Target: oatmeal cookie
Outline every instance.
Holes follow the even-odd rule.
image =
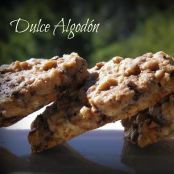
[[[89,78],[85,85],[81,89],[77,90],[68,90],[63,92],[61,96],[61,100],[58,100],[46,108],[46,110],[35,119],[31,126],[31,130],[28,138],[30,143],[32,147],[32,152],[39,152],[48,149],[64,142],[89,130],[96,128],[103,125],[102,119],[103,119],[101,115],[99,116],[92,111],[87,99],[86,91],[91,84],[95,82],[97,77],[97,73],[90,73]]]
[[[104,63],[99,63],[93,68],[89,70],[89,75],[84,86],[79,89],[64,92],[60,100],[55,101],[52,105],[48,107],[44,113],[38,116],[32,125],[32,129],[29,135],[29,141],[32,147],[33,152],[38,152],[50,148],[66,141],[85,132],[99,127],[111,122],[130,117],[151,106],[152,106],[162,98],[174,91],[174,79],[173,75],[174,71],[174,60],[166,54],[162,52],[159,52],[155,54],[149,53],[135,59],[123,59],[119,57],[114,58],[108,62]]]
[[[118,117],[118,119],[123,119],[132,116],[150,106],[152,106],[162,98],[167,95],[171,93],[174,89],[174,59],[168,55],[162,52],[158,52],[154,54],[148,53],[134,59],[127,58],[123,59],[119,57],[114,58],[101,67],[97,81],[87,91],[87,96],[93,110],[95,110],[100,113],[109,117]]]
[[[0,66],[0,127],[8,126],[16,122],[31,113],[48,104],[53,101],[58,97],[61,92],[67,88],[72,88],[81,85],[88,75],[87,66],[86,61],[80,57],[77,53],[72,53],[69,55],[63,55],[62,59],[57,56],[50,59],[30,59],[26,61],[21,62],[17,61],[9,65],[4,65]]]
[[[174,136],[174,94],[171,94],[163,99],[152,107],[149,108],[128,119],[122,120],[122,124],[123,124],[125,130],[124,131],[125,138],[129,140],[131,142],[138,145],[138,146],[143,147],[147,145],[152,144],[164,139]]]

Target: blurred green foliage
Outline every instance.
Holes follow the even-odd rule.
[[[141,55],[147,52],[151,52],[164,51],[171,55],[174,55],[174,44],[173,40],[174,36],[174,18],[172,14],[170,13],[163,14],[157,13],[149,18],[142,24],[140,24],[134,32],[127,38],[123,41],[113,43],[101,49],[95,51],[91,56],[92,63],[94,63],[97,61],[108,60],[109,57],[114,57],[112,56],[120,55],[126,57],[135,57],[139,55]]]
[[[15,60],[23,60],[32,57],[43,57],[48,58],[57,55],[61,55],[65,53],[77,52],[89,62],[91,66],[100,61],[107,60],[116,55],[127,57],[131,57],[138,56],[147,52],[163,50],[172,55],[174,55],[174,45],[173,41],[174,37],[174,2],[171,0],[162,1],[164,0],[154,1],[146,0],[123,0],[108,0],[107,2],[103,0],[89,1],[85,1],[77,0],[73,1],[63,0],[58,1],[54,0],[48,0],[36,1],[32,0],[28,1],[12,0],[1,2],[0,11],[0,64],[9,63]],[[27,20],[31,23],[36,23],[41,18],[47,23],[54,25],[63,17],[66,21],[71,18],[75,23],[83,23],[87,18],[94,19],[96,23],[100,22],[99,33],[79,33],[72,39],[68,41],[67,36],[58,31],[54,37],[51,32],[45,33],[36,33],[34,34],[27,32],[19,34],[14,32],[14,28],[9,25],[9,22],[20,17]]]

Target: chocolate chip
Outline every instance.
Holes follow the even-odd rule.
[[[138,92],[140,91],[134,90],[135,94],[134,93],[133,99],[134,101],[138,101],[142,93]]]
[[[14,91],[12,94],[13,97],[15,98],[19,98],[21,95],[22,94],[18,91]]]
[[[161,87],[162,86],[160,82],[158,82],[158,86]]]
[[[138,123],[137,125],[135,120],[132,124],[133,129],[137,129],[138,127]]]
[[[170,76],[173,78],[174,78],[174,72],[173,70]]]
[[[59,86],[55,85],[55,89],[61,92],[63,92],[65,90],[65,86]]]
[[[145,122],[148,124],[146,125],[150,125],[152,121],[152,119],[148,118],[148,120],[147,118]]]
[[[36,94],[36,91],[30,91],[30,95],[33,96]]]
[[[167,124],[167,120],[165,120],[163,116],[161,115],[163,114],[158,114],[157,116],[153,116],[152,119],[153,121],[162,126]]]
[[[131,82],[129,83],[128,83],[127,87],[128,85],[129,89],[134,91],[133,101],[134,99],[134,101],[138,101],[141,95],[142,95],[142,91],[141,93],[137,88],[136,84],[135,84]]]
[[[0,71],[0,74],[4,74],[8,72],[5,70],[2,71]]]

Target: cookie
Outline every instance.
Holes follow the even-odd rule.
[[[124,132],[125,138],[134,144],[136,144],[141,147],[144,147],[150,144],[153,144],[159,141],[173,136],[174,126],[174,94],[170,94],[170,95],[164,98],[159,102],[152,107],[151,107],[147,109],[128,119],[122,120],[122,123],[125,129]]]
[[[63,93],[61,99],[56,101],[52,105],[48,106],[45,112],[38,116],[32,125],[29,135],[29,141],[32,147],[33,152],[39,152],[51,148],[85,132],[102,126],[108,123],[131,117],[155,104],[158,101],[174,91],[174,79],[173,75],[174,71],[174,59],[162,52],[159,52],[155,54],[149,53],[134,59],[116,57],[107,62],[98,63],[94,68],[90,69],[88,78],[83,86],[74,90],[68,90]]]
[[[100,113],[109,117],[118,117],[118,119],[123,119],[134,115],[140,111],[148,107],[153,105],[162,98],[170,93],[174,90],[174,59],[166,54],[162,52],[158,52],[154,54],[148,53],[134,59],[127,58],[123,59],[119,57],[114,58],[108,62],[100,69],[98,78],[95,84],[90,87],[87,92],[87,96],[90,103],[93,109]]]
[[[57,56],[50,59],[30,59],[26,61],[21,62],[17,61],[9,65],[2,65],[0,68],[0,127],[8,126],[16,122],[31,113],[48,104],[58,98],[60,93],[67,88],[75,88],[82,84],[87,77],[88,76],[87,65],[86,61],[79,56],[79,55],[75,53],[71,53],[70,55],[64,55],[61,58]]]

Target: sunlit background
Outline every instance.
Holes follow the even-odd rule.
[[[38,1],[32,0],[28,1],[14,0],[9,0],[7,1],[2,1],[0,7],[0,64],[10,63],[15,60],[24,60],[32,57],[41,58],[39,57],[49,58],[55,55],[60,55],[72,52],[78,52],[82,57],[86,59],[91,67],[97,62],[107,60],[116,55],[127,57],[133,57],[138,56],[147,52],[153,52],[163,50],[169,54],[174,55],[174,1],[170,0],[160,0],[156,1],[148,0],[110,0],[106,1],[102,0],[92,0],[86,1],[78,0],[74,1],[62,0],[46,0]],[[58,31],[54,37],[51,32],[45,33],[37,33],[33,34],[29,32],[19,34],[14,32],[14,28],[9,26],[9,22],[20,17],[27,20],[31,23],[37,23],[41,17],[45,22],[54,25],[63,17],[66,21],[71,18],[75,23],[83,23],[87,18],[94,19],[96,23],[100,23],[98,33],[77,33],[73,39],[68,40],[66,35]],[[34,116],[32,115],[13,126],[12,128],[21,127],[21,125],[25,125],[25,127],[29,127],[29,125]],[[109,128],[115,127],[111,124]],[[121,128],[118,122],[119,127]]]
[[[107,60],[116,55],[131,57],[137,56],[150,51],[154,51],[163,50],[172,55],[174,55],[174,41],[174,2],[171,0],[159,0],[155,1],[149,0],[108,0],[107,3],[103,0],[93,0],[85,1],[77,0],[73,1],[63,0],[46,0],[38,1],[32,0],[28,1],[14,0],[10,0],[6,1],[2,1],[0,7],[0,64],[8,63],[16,59],[21,60],[27,59],[30,57],[43,57],[48,58],[56,55],[60,55],[74,51],[78,52],[83,57],[92,65],[101,60]],[[87,18],[94,19],[95,21],[100,23],[99,32],[97,33],[78,33],[73,39],[68,40],[66,35],[62,35],[61,31],[54,36],[50,33],[36,33],[34,34],[27,32],[19,34],[14,32],[14,29],[9,24],[11,21],[20,17],[28,20],[32,23],[36,23],[41,17],[45,23],[55,24],[63,17],[67,20],[71,18],[75,23],[83,23]]]

